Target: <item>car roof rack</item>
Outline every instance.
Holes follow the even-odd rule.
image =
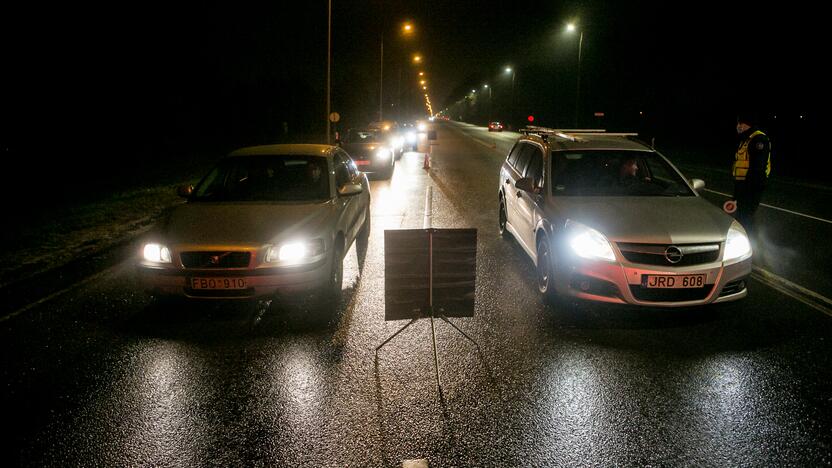
[[[604,129],[558,129],[536,126],[526,126],[518,131],[524,135],[536,135],[545,141],[551,136],[571,141],[582,141],[581,136],[588,135],[597,135],[617,137],[624,137],[628,139],[639,143],[646,144],[645,142],[638,138],[638,133],[628,132],[608,132]]]

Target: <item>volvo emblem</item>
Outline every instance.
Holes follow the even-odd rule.
[[[674,264],[679,263],[682,259],[683,255],[681,251],[678,247],[671,245],[666,248],[664,254],[665,257],[669,263]]]

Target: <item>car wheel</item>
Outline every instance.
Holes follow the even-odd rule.
[[[389,167],[385,168],[383,172],[381,174],[381,178],[384,179],[390,179],[392,176],[394,169],[395,165],[394,161]]]
[[[333,252],[332,263],[327,283],[323,292],[323,298],[326,305],[335,308],[340,302],[342,294],[343,270],[343,248],[339,244]]]
[[[556,302],[556,298],[552,268],[552,262],[550,246],[547,238],[544,236],[537,241],[537,277],[538,289],[546,303],[552,304]]]
[[[499,232],[502,237],[507,238],[510,234],[507,230],[507,215],[505,203],[505,200],[501,195],[499,203]]]
[[[371,229],[371,213],[369,203],[365,211],[365,219],[360,229],[358,234],[357,241],[365,247],[367,245]]]

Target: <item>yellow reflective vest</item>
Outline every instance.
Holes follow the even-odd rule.
[[[750,166],[750,161],[748,151],[748,147],[753,138],[760,135],[764,136],[766,135],[762,132],[758,130],[754,132],[740,144],[735,155],[735,160],[732,166],[732,176],[734,180],[745,180]],[[769,146],[769,153],[767,157],[766,169],[765,173],[767,178],[769,176],[771,168],[771,157],[770,144]]]

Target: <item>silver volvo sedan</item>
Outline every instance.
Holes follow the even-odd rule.
[[[179,194],[187,198],[187,203],[176,208],[147,239],[139,253],[138,272],[145,289],[153,295],[216,299],[225,298],[251,298],[269,295],[314,292],[331,304],[339,301],[342,284],[342,264],[344,255],[355,240],[366,242],[370,228],[370,193],[366,175],[357,170],[347,153],[338,147],[323,145],[271,145],[246,148],[234,152],[222,160],[194,187],[182,187]]]
[[[518,140],[501,167],[499,186],[499,228],[502,235],[512,235],[536,265],[538,289],[548,301],[569,297],[602,302],[661,307],[692,306],[740,299],[747,295],[746,282],[752,267],[750,242],[742,226],[732,218],[699,196],[695,190],[705,187],[700,179],[688,180],[663,156],[630,134],[612,134],[594,131],[574,132],[552,130],[535,127]]]

